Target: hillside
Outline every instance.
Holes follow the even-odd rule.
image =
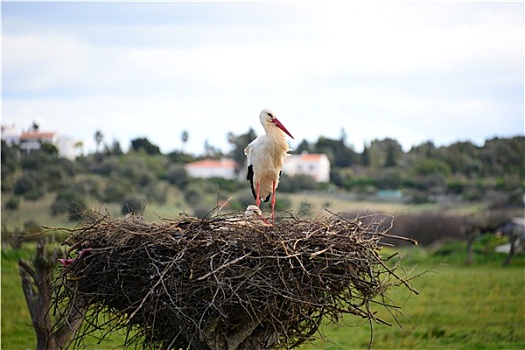
[[[316,144],[301,143],[297,151],[324,152],[331,159],[331,182],[318,184],[305,174],[292,177],[283,174],[277,195],[277,209],[286,210],[297,216],[306,215],[315,216],[327,209],[334,212],[381,212],[393,215],[426,211],[439,211],[442,215],[487,217],[487,209],[501,222],[507,218],[521,213],[525,186],[525,137],[488,140],[482,148],[465,142],[437,148],[428,142],[404,153],[395,140],[387,139],[373,142],[360,153],[356,153],[341,140],[332,140],[321,137]],[[2,236],[34,230],[42,226],[74,226],[80,217],[79,213],[86,209],[108,211],[114,216],[132,212],[143,215],[150,221],[160,217],[173,217],[183,212],[200,217],[213,214],[219,207],[222,213],[241,210],[253,202],[247,182],[221,179],[195,179],[190,177],[183,166],[188,162],[200,158],[177,151],[166,155],[162,153],[146,139],[133,140],[129,153],[123,153],[119,147],[107,148],[102,152],[81,157],[71,161],[58,157],[55,147],[45,144],[40,151],[25,155],[16,148],[2,144]],[[233,150],[226,156],[236,159],[248,134],[232,137]],[[207,156],[223,157],[221,152]]]

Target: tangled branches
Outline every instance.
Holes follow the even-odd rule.
[[[234,215],[225,215],[203,220],[189,217],[149,224],[133,216],[115,219],[96,214],[92,221],[73,230],[66,243],[70,245],[70,253],[81,252],[62,272],[57,280],[56,307],[62,310],[88,309],[83,326],[72,341],[77,345],[93,330],[102,329],[106,332],[126,330],[126,346],[169,349],[249,349],[292,348],[312,338],[324,317],[336,323],[343,314],[351,314],[377,322],[384,322],[374,316],[371,306],[390,286],[403,285],[415,292],[403,278],[396,275],[395,268],[389,268],[378,253],[381,238],[389,234],[380,228],[383,220],[350,220],[334,215],[327,219],[312,221],[289,219],[270,227],[256,219],[249,221]]]

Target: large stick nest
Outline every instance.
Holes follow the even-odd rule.
[[[325,316],[329,321],[338,322],[343,314],[351,314],[375,322],[384,322],[374,316],[372,305],[398,308],[384,300],[385,293],[390,287],[402,285],[414,291],[403,277],[396,275],[395,266],[388,266],[379,253],[383,237],[392,238],[384,227],[384,217],[371,216],[346,219],[337,215],[312,221],[289,218],[272,226],[266,225],[258,219],[247,221],[239,215],[229,214],[206,219],[186,217],[149,224],[135,216],[113,219],[106,215],[93,214],[92,220],[72,230],[66,244],[70,245],[69,257],[81,252],[58,276],[55,304],[66,318],[68,310],[88,309],[84,323],[70,346],[82,345],[85,336],[100,328],[105,334],[117,331],[126,331],[126,346],[171,349],[252,349],[293,348],[313,337]]]

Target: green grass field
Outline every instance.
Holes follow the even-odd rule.
[[[396,304],[402,306],[401,313],[396,317],[400,324],[382,307],[377,307],[378,317],[392,323],[392,326],[374,325],[372,349],[452,349],[525,349],[525,288],[524,257],[519,257],[511,267],[501,268],[502,258],[469,267],[463,265],[460,258],[439,261],[422,248],[401,249],[405,257],[403,267],[414,268],[413,275],[429,269],[424,275],[413,280],[412,284],[421,294],[415,295],[400,287],[391,291],[389,295]],[[34,245],[28,243],[20,250],[2,250],[2,301],[2,349],[34,349],[36,342],[21,287],[17,264],[19,258],[30,259]],[[370,324],[354,317],[345,317],[340,325],[328,324],[324,325],[318,339],[312,343],[303,345],[302,350],[325,349],[354,349],[367,348],[370,340]],[[88,349],[117,348],[123,341],[123,335],[113,335],[99,345],[96,339],[88,339],[86,345]]]
[[[396,316],[402,326],[395,324],[394,318],[383,310],[378,311],[379,316],[395,325],[391,327],[380,325],[374,326],[374,334],[372,348],[381,349],[452,349],[521,349],[525,348],[524,289],[524,268],[516,267],[503,269],[497,266],[468,267],[450,266],[435,266],[433,270],[413,282],[414,286],[419,290],[420,295],[409,295],[406,291],[399,289],[398,293],[391,296],[402,308],[403,316]],[[318,340],[302,349],[351,349],[366,348],[370,340],[370,328],[368,324],[356,326],[356,320],[345,320],[346,327],[327,325],[324,330],[324,340]]]

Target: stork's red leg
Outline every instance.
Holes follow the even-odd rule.
[[[256,185],[256,206],[259,207],[260,207],[260,184],[257,180]]]
[[[274,181],[272,181],[272,196],[271,201],[272,213],[271,211],[272,224],[274,223],[275,211],[275,207],[276,199],[275,194],[276,186],[276,182]]]

